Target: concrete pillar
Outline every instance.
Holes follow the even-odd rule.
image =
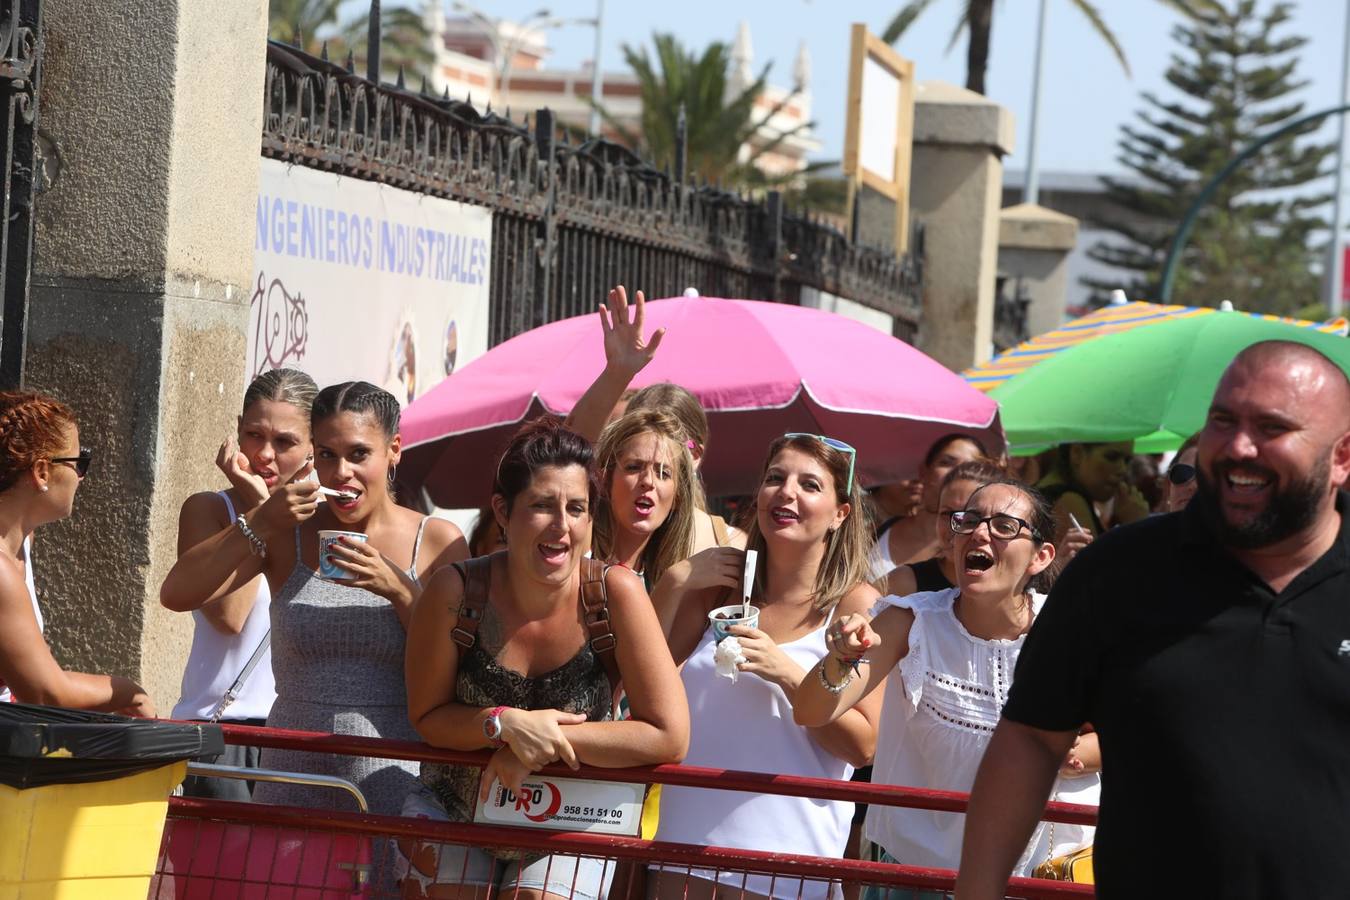
[[[78,415],[82,442],[94,450],[93,468],[78,493],[73,518],[39,531],[34,552],[38,587],[57,659],[71,668],[126,674],[144,683],[164,715],[176,700],[191,627],[190,617],[161,610],[158,587],[175,558],[178,507],[191,492],[225,485],[213,462],[220,440],[233,430],[242,391],[262,119],[267,6],[264,0],[129,0],[117,3],[44,0],[46,54],[40,100],[43,129],[61,146],[61,168],[53,187],[38,198],[27,360],[27,385],[70,402]]]
[[[1066,298],[1068,257],[1077,243],[1078,219],[1035,204],[1019,204],[1000,211],[998,270],[1015,284],[1024,287],[1030,299],[1028,311],[1028,332],[1033,336],[1055,329],[1063,323]]]
[[[917,84],[911,181],[911,219],[925,224],[925,302],[917,347],[956,372],[987,359],[991,352],[1002,180],[1002,157],[1012,151],[1015,131],[1009,110],[973,92],[938,80]]]

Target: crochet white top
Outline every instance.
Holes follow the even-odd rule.
[[[971,635],[954,615],[953,604],[960,590],[953,588],[942,591],[881,598],[871,612],[874,617],[891,605],[909,609],[916,615],[908,636],[909,650],[887,682],[873,773],[873,783],[968,792],[1005,703],[1024,636],[1013,640],[984,640]],[[874,805],[869,806],[864,834],[902,864],[955,869],[959,861],[965,815],[943,812]],[[1059,801],[1095,804],[1100,779],[1096,775],[1056,782]],[[1046,826],[1039,826],[1015,871],[1021,875],[1048,858]],[[1055,826],[1055,842],[1060,848],[1082,846],[1091,841],[1091,829],[1060,824]],[[1040,610],[1045,595],[1032,594],[1033,615]]]

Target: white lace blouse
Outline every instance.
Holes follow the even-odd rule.
[[[952,610],[958,588],[943,591],[882,598],[872,610],[874,617],[891,605],[909,609],[916,615],[908,637],[909,651],[887,681],[872,782],[968,792],[1005,703],[1024,636],[1013,640],[986,640],[970,635]],[[955,869],[959,861],[964,823],[962,814],[873,805],[868,808],[864,835],[903,864]],[[1056,782],[1057,800],[1095,804],[1100,781],[1096,775]],[[1021,875],[1048,858],[1046,827],[1040,826],[1015,870]],[[1054,840],[1059,852],[1091,842],[1091,828],[1056,824]],[[1032,594],[1033,615],[1038,612],[1045,596]]]

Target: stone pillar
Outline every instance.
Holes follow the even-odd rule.
[[[911,176],[911,219],[925,225],[925,278],[923,318],[919,327],[918,348],[956,372],[987,359],[991,353],[1002,181],[1002,157],[1013,149],[1014,129],[1010,111],[974,92],[938,80],[917,84]]]
[[[1015,284],[1024,287],[1031,301],[1028,310],[1028,332],[1033,336],[1055,329],[1063,323],[1067,283],[1067,259],[1077,242],[1078,219],[1035,204],[1019,204],[1000,211],[998,270]]]
[[[43,128],[61,148],[61,168],[54,185],[37,200],[34,273],[29,318],[26,386],[54,394],[75,407],[84,444],[94,451],[94,466],[78,493],[73,517],[38,532],[34,552],[38,587],[56,657],[69,668],[127,674],[143,683],[164,715],[176,701],[191,628],[190,616],[165,612],[158,603],[159,584],[176,557],[177,516],[182,501],[194,491],[225,485],[213,462],[220,440],[233,430],[242,388],[260,150],[267,15],[265,0],[131,0],[115,3],[44,0],[46,53],[40,102]]]

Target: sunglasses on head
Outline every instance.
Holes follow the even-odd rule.
[[[78,456],[51,458],[50,462],[56,464],[64,464],[71,465],[79,478],[85,477],[91,467],[92,459],[92,449],[81,447]]]
[[[856,449],[850,445],[837,439],[822,435],[810,433],[791,432],[783,435],[784,439],[805,438],[812,438],[819,441],[829,447],[847,455],[849,460],[848,473],[845,494],[851,493],[857,453]]]
[[[1197,470],[1195,466],[1188,464],[1176,463],[1169,469],[1167,477],[1171,484],[1178,486],[1184,485],[1196,478]]]

